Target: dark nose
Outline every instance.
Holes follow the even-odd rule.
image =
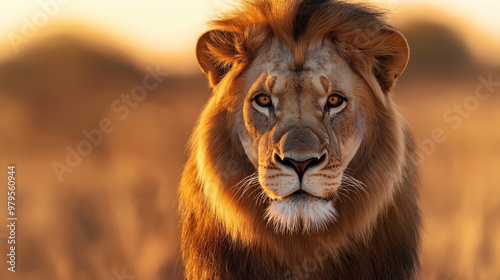
[[[276,154],[275,156],[275,160],[286,166],[292,167],[295,170],[299,177],[299,180],[302,180],[303,175],[308,168],[315,166],[321,163],[321,162],[325,160],[326,156],[324,155],[319,158],[312,158],[302,161],[297,161],[293,159],[289,158],[286,158],[282,159]]]

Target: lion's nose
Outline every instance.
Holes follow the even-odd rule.
[[[321,156],[318,160],[318,158],[312,158],[302,161],[297,161],[291,158],[287,158],[281,159],[276,153],[275,155],[275,161],[287,166],[294,168],[299,177],[299,180],[302,180],[303,175],[308,168],[315,166],[319,164],[325,160],[326,156],[326,155]]]

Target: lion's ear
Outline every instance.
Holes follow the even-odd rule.
[[[375,58],[373,68],[373,72],[377,79],[383,91],[386,92],[392,88],[397,78],[402,74],[406,67],[409,59],[409,48],[406,40],[400,32],[391,28],[382,28],[371,49],[372,54]]]
[[[237,62],[238,58],[238,46],[241,42],[237,33],[217,30],[213,30],[205,33],[199,38],[196,49],[197,60],[202,71],[208,76],[211,86],[214,87],[218,84],[226,73],[232,68],[233,64]]]

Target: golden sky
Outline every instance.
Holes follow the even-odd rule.
[[[8,43],[17,35],[30,40],[37,37],[36,31],[30,32],[60,22],[75,21],[85,23],[129,41],[139,47],[154,53],[161,53],[176,54],[180,57],[184,57],[191,62],[197,37],[206,29],[205,21],[216,11],[234,4],[235,0],[191,0],[187,1],[177,0],[59,0],[17,0],[15,1],[3,1],[0,5],[0,40]],[[492,0],[374,0],[379,6],[386,7],[397,20],[399,15],[408,13],[417,6],[427,5],[431,7],[436,7],[453,14],[460,16],[490,37],[500,41],[500,1]]]

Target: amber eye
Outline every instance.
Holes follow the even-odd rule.
[[[327,107],[333,107],[333,108],[341,106],[345,100],[344,97],[343,97],[338,94],[333,94],[329,96],[327,100]]]
[[[264,94],[260,94],[256,96],[255,95],[254,100],[259,106],[264,107],[268,107],[272,106],[272,102],[270,97],[268,95]]]

